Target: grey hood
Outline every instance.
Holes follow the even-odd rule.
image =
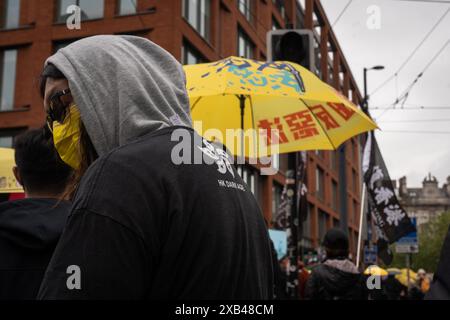
[[[74,100],[80,111],[82,120],[97,152],[100,156],[144,134],[175,125],[192,126],[188,96],[185,87],[185,76],[181,66],[171,54],[152,42],[141,37],[103,35],[82,39],[60,50],[45,62],[56,66],[67,78]]]

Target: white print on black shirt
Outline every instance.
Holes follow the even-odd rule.
[[[228,154],[223,150],[219,148],[216,148],[210,143],[205,139],[203,139],[203,143],[202,147],[198,146],[197,147],[206,155],[215,161],[215,162],[218,167],[218,171],[223,174],[227,174],[227,170],[233,177],[234,178],[235,177]]]
[[[245,188],[243,184],[240,184],[233,181],[223,180],[218,180],[218,182],[219,186],[228,188],[232,188],[240,190],[245,191]]]

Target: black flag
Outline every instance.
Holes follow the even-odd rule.
[[[370,132],[364,149],[363,170],[365,183],[369,200],[369,209],[373,219],[378,237],[379,255],[385,263],[390,264],[387,262],[393,258],[389,251],[388,245],[397,241],[397,240],[411,232],[415,231],[415,228],[408,216],[406,212],[399,203],[391,180],[374,135],[373,132]]]

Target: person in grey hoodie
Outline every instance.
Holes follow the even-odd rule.
[[[230,157],[196,134],[192,128],[189,102],[185,87],[185,76],[181,66],[170,54],[149,40],[131,36],[95,36],[78,41],[60,50],[46,61],[41,86],[49,123],[59,155],[78,172],[72,188],[73,204],[69,219],[46,273],[39,294],[39,299],[270,299],[273,295],[273,279],[269,238],[262,214],[254,197],[230,162]],[[203,158],[201,162],[178,161],[181,154],[184,160]]]

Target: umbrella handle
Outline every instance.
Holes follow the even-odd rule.
[[[241,125],[241,157],[244,157],[245,160],[244,151],[244,122],[245,104],[246,96],[244,95],[239,95],[240,107]],[[242,171],[243,173],[244,165],[244,164],[242,164]]]

